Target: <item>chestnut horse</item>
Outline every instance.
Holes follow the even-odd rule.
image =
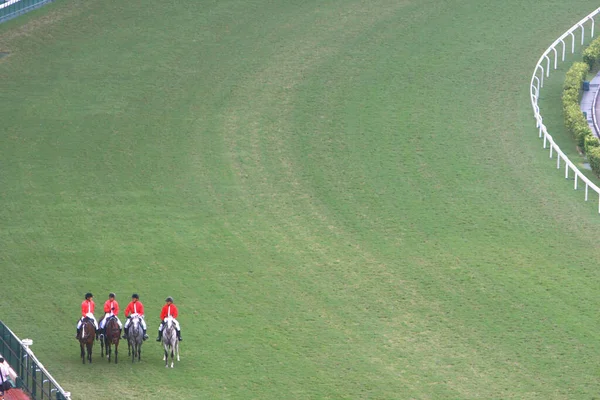
[[[105,333],[103,338],[101,338],[101,343],[102,351],[101,355],[103,358],[104,352],[104,347],[106,347],[106,353],[109,364],[111,361],[111,346],[114,345],[114,350],[115,358],[114,360],[115,364],[118,363],[118,349],[121,333],[117,319],[113,316],[108,318],[105,324]]]
[[[81,327],[81,331],[79,339],[80,345],[82,361],[85,365],[86,355],[85,351],[87,347],[87,359],[90,364],[92,361],[92,350],[95,339],[96,332],[94,324],[92,320],[88,318],[85,318],[82,323]]]

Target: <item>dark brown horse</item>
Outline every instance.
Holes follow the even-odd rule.
[[[102,338],[101,343],[102,351],[101,356],[104,357],[104,347],[106,347],[106,353],[109,364],[111,360],[111,346],[114,345],[115,363],[118,363],[118,349],[121,333],[117,319],[113,316],[108,318],[105,324],[105,331],[104,338]]]
[[[95,339],[96,330],[93,322],[89,318],[85,318],[82,323],[81,329],[81,333],[79,339],[81,351],[81,355],[82,361],[85,365],[86,356],[85,351],[87,347],[87,359],[90,364],[92,361],[92,350]]]

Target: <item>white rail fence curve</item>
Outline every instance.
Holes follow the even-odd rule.
[[[561,61],[565,61],[565,54],[567,43],[571,43],[571,54],[575,51],[576,36],[581,35],[581,45],[584,45],[586,34],[586,26],[589,27],[590,34],[588,38],[592,39],[594,35],[595,25],[594,17],[600,13],[600,7],[582,19],[578,22],[552,43],[542,55],[536,65],[533,73],[530,85],[530,96],[536,122],[536,126],[539,131],[539,137],[543,139],[543,149],[550,147],[549,157],[553,158],[554,153],[556,153],[557,159],[557,169],[561,169],[561,161],[564,161],[565,174],[565,178],[569,178],[570,170],[574,175],[574,189],[577,190],[579,185],[580,180],[585,186],[585,201],[588,201],[589,189],[594,191],[599,195],[598,211],[600,214],[600,188],[592,182],[584,175],[580,171],[568,158],[554,141],[543,122],[538,103],[539,94],[544,85],[544,75],[549,78],[553,63],[553,69],[557,69],[558,65],[558,53],[561,52]]]

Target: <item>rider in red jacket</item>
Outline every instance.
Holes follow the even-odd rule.
[[[81,305],[81,310],[82,316],[78,322],[77,327],[77,333],[76,338],[79,339],[80,332],[82,324],[85,318],[89,318],[93,321],[97,334],[98,332],[98,324],[96,320],[94,315],[95,305],[92,293],[86,293],[85,298]]]
[[[160,316],[161,320],[161,324],[159,325],[158,334],[156,341],[161,341],[162,337],[162,332],[164,325],[164,323],[169,316],[172,317],[176,328],[178,340],[180,341],[182,340],[181,336],[181,332],[179,322],[174,318],[178,318],[178,310],[176,306],[173,302],[173,298],[169,296],[165,299],[166,303],[162,308]]]
[[[118,317],[119,309],[119,305],[115,297],[117,296],[113,293],[110,293],[108,299],[104,304],[104,310],[105,314],[103,318],[100,322],[99,325],[101,333],[101,336],[105,334],[104,329],[105,331],[105,326],[107,322],[110,317],[115,317],[119,326],[120,331],[122,328],[122,324]]]
[[[147,327],[144,318],[144,308],[143,304],[139,300],[139,295],[135,293],[132,296],[132,300],[127,306],[125,310],[125,315],[127,318],[124,328],[125,334],[124,332],[123,338],[126,339],[128,334],[128,330],[131,316],[136,314],[140,317],[140,321],[143,329],[143,338],[144,340],[148,339],[147,331]]]

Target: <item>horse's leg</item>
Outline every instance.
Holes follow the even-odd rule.
[[[93,346],[94,342],[92,340],[92,342],[88,344],[88,357],[89,363],[92,363],[92,354]]]
[[[177,361],[180,361],[179,346],[179,342],[178,339],[175,343],[177,357]]]
[[[81,341],[80,343],[80,356],[82,360],[82,363],[85,364],[85,350],[84,345]]]
[[[118,362],[118,344],[119,344],[118,340],[116,344],[115,342],[115,364],[119,363]]]

